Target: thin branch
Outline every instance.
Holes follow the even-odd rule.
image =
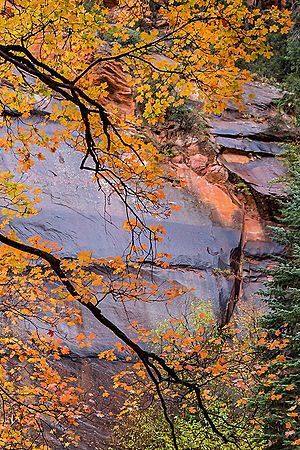
[[[48,263],[72,297],[78,301],[84,308],[88,309],[99,322],[111,331],[129,347],[136,353],[145,367],[151,379],[154,383],[156,387],[157,393],[160,399],[165,417],[169,417],[166,408],[164,398],[162,402],[162,394],[160,390],[160,384],[163,379],[161,370],[165,371],[168,375],[170,383],[186,387],[196,394],[198,406],[213,431],[226,443],[228,440],[220,430],[216,426],[211,418],[209,413],[202,401],[200,389],[196,384],[180,378],[175,369],[169,366],[163,358],[156,354],[143,349],[110,320],[102,314],[101,310],[95,305],[83,298],[70,281],[66,273],[61,268],[61,260],[48,252],[17,241],[0,234],[0,242],[10,247],[35,256],[42,259]],[[173,423],[171,429],[175,448],[178,449]],[[158,374],[156,379],[154,373]],[[167,420],[170,425],[170,418]]]

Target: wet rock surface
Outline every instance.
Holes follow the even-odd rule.
[[[22,180],[28,184],[42,187],[43,191],[39,214],[29,219],[14,221],[13,227],[24,241],[32,235],[40,235],[45,239],[51,240],[63,247],[62,256],[75,257],[82,250],[92,251],[96,257],[119,256],[130,243],[130,235],[121,227],[126,217],[123,205],[115,197],[108,201],[92,182],[87,172],[79,170],[81,155],[66,146],[61,148],[54,154],[50,153],[44,161],[36,160],[34,166]],[[238,246],[241,238],[241,215],[239,210],[219,188],[199,177],[196,181],[195,194],[191,193],[186,190],[167,186],[166,193],[169,200],[181,207],[180,211],[172,215],[170,219],[160,221],[167,233],[165,240],[157,249],[173,255],[169,265],[176,267],[207,271],[206,277],[211,276],[208,290],[202,288],[200,298],[204,297],[212,299],[216,311],[226,307],[226,299],[220,300],[217,291],[217,281],[211,271],[216,268],[229,268],[232,251]],[[153,325],[165,316],[163,307],[144,304],[141,312],[134,312],[146,323]],[[2,153],[0,159],[1,168],[10,170],[16,174],[18,162],[13,153]],[[48,123],[44,128],[49,137],[57,128],[57,124]],[[191,271],[190,276],[196,279],[203,276]],[[164,279],[164,270],[160,269],[160,279]],[[113,316],[119,318],[120,314],[112,312]],[[148,223],[154,223],[153,219],[149,217]],[[183,286],[188,287],[189,283],[185,284],[182,278]],[[221,199],[220,206],[218,203],[220,195]]]
[[[160,301],[115,303],[109,298],[101,303],[101,310],[118,326],[126,332],[134,319],[151,329],[170,317],[185,313],[191,303],[212,302],[217,317],[221,320],[241,297],[250,302],[265,279],[258,268],[270,264],[270,255],[280,254],[283,249],[271,240],[268,227],[271,223],[261,216],[257,202],[246,188],[253,190],[263,203],[283,194],[284,184],[274,181],[285,174],[285,168],[279,157],[287,138],[297,135],[298,131],[289,123],[272,130],[269,118],[274,116],[274,102],[283,95],[273,87],[246,84],[244,93],[245,109],[242,113],[231,103],[222,116],[210,118],[209,149],[200,136],[179,137],[175,142],[181,152],[170,160],[178,179],[184,183],[184,188],[168,184],[165,189],[168,199],[182,208],[166,220],[160,220],[168,235],[158,249],[172,255],[169,268],[155,267],[149,260],[142,270],[143,276],[165,286],[170,279],[180,287],[194,290],[171,303]],[[29,219],[15,221],[12,226],[23,241],[35,234],[63,245],[62,256],[74,257],[82,250],[92,251],[97,258],[121,255],[129,243],[129,235],[122,227],[125,217],[123,205],[115,198],[109,196],[109,201],[93,184],[88,173],[79,169],[82,156],[66,145],[61,145],[55,154],[49,153],[44,161],[36,160],[33,168],[22,178],[22,182],[41,187],[43,191],[39,215]],[[115,363],[99,361],[96,356],[101,351],[112,347],[118,339],[95,320],[89,313],[83,310],[83,325],[70,329],[62,325],[59,330],[71,349],[73,357],[64,359],[65,372],[77,376],[79,383],[94,392],[100,384],[110,388],[110,377],[125,365],[121,360]],[[111,84],[114,103],[120,105],[122,112],[131,112],[133,106],[131,94],[124,83],[119,84],[120,73],[118,67],[106,67],[103,77],[115,79]],[[95,436],[82,441],[81,450],[105,448],[110,420],[108,410],[104,411],[99,432],[96,425],[86,422],[82,433]],[[93,349],[80,349],[71,340],[81,332],[88,334],[92,331],[96,334]],[[1,152],[0,167],[16,173],[18,164],[16,154]],[[27,120],[40,122],[40,117],[44,117],[51,105],[43,103],[43,99],[37,99],[34,117]],[[49,121],[43,126],[48,136],[52,136],[59,125]],[[237,184],[241,181],[246,187],[241,196],[232,180],[233,175]],[[0,127],[0,139],[6,130]],[[154,219],[147,217],[148,223],[153,223]],[[15,118],[14,127],[19,119]]]
[[[168,199],[182,208],[165,221],[161,221],[167,232],[165,240],[158,249],[172,254],[169,270],[146,264],[143,269],[143,277],[166,287],[170,278],[178,287],[194,290],[171,303],[165,301],[117,303],[108,298],[99,305],[103,313],[121,329],[130,334],[128,328],[134,320],[151,329],[168,319],[186,313],[191,303],[212,302],[215,313],[219,320],[224,315],[235,284],[234,275],[228,276],[224,271],[231,271],[232,256],[241,243],[242,214],[238,206],[234,205],[227,193],[186,167],[191,177],[190,183],[185,189],[166,186]],[[125,216],[124,208],[117,199],[111,198],[109,203],[92,182],[87,172],[78,170],[82,156],[67,146],[61,146],[56,153],[49,153],[44,161],[36,160],[34,166],[21,181],[43,188],[39,215],[29,219],[15,221],[12,227],[24,241],[32,235],[38,235],[63,245],[62,256],[74,257],[82,250],[92,250],[97,258],[121,255],[129,243],[129,235],[122,227]],[[125,362],[102,362],[97,357],[99,352],[112,347],[119,339],[103,326],[86,310],[82,308],[83,324],[70,328],[63,324],[58,327],[59,334],[70,348],[72,354],[64,359],[62,369],[65,374],[76,376],[79,385],[91,392],[98,393],[100,384],[111,391],[111,376],[126,367]],[[81,450],[107,449],[111,426],[111,402],[107,405],[101,401],[102,414],[101,423],[88,420],[81,425]],[[11,152],[0,154],[0,167],[16,173],[18,165],[17,157]],[[79,348],[74,338],[80,333],[87,334],[96,333],[92,348]],[[44,127],[49,137],[57,128],[57,124],[49,122]],[[6,130],[0,128],[0,139]]]

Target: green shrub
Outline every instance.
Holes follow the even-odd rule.
[[[123,417],[119,424],[115,426],[113,441],[109,450],[175,450],[168,426],[161,412],[151,406],[144,409],[133,408],[132,412]],[[180,450],[251,450],[263,450],[264,447],[255,440],[254,433],[250,431],[246,440],[238,443],[238,445],[231,443],[226,444],[210,430],[204,420],[200,421],[193,416],[188,414],[184,417],[176,416],[174,422],[177,432],[177,439]],[[225,420],[230,413],[223,407],[217,412],[223,414]],[[240,431],[237,426],[236,437],[238,439]],[[243,419],[242,417],[239,425],[243,425]]]
[[[183,316],[177,320],[173,318],[159,325],[153,333],[153,347],[157,354],[161,350],[170,366],[177,368],[181,377],[197,383],[201,389],[202,402],[208,410],[216,428],[227,439],[227,443],[213,430],[195,401],[194,393],[189,390],[184,390],[169,386],[167,382],[160,385],[160,390],[164,397],[169,417],[174,425],[177,444],[180,450],[263,450],[260,436],[259,425],[255,417],[255,410],[249,410],[246,397],[251,394],[250,388],[252,381],[251,344],[248,339],[253,332],[253,326],[248,323],[248,317],[242,317],[245,322],[244,332],[241,334],[234,325],[221,329],[216,324],[211,305],[202,303],[195,305],[192,301]],[[171,432],[158,401],[155,389],[151,391],[146,378],[133,377],[131,393],[118,416],[111,444],[110,450],[174,450]],[[220,362],[226,366],[226,374],[210,371]],[[173,332],[177,338],[173,340]]]
[[[190,106],[187,102],[179,106],[174,106],[167,108],[166,115],[166,120],[169,122],[174,122],[178,124],[180,129],[185,132],[191,132],[195,127],[198,131],[202,131],[207,128],[207,124],[205,120],[204,115],[200,110],[193,106]]]

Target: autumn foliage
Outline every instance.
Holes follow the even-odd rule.
[[[114,360],[116,350],[125,351],[134,363],[135,376],[144,382],[145,395],[153,395],[161,406],[170,431],[174,448],[179,449],[174,418],[168,404],[175,401],[180,416],[197,414],[220,441],[236,444],[235,419],[228,425],[218,415],[227,400],[227,386],[234,385],[246,391],[247,395],[237,394],[236,406],[246,404],[252,381],[265,368],[252,366],[252,353],[239,339],[235,325],[230,325],[219,334],[210,322],[208,328],[189,330],[179,317],[165,330],[144,330],[136,323],[137,339],[132,339],[126,330],[121,330],[100,309],[101,300],[110,296],[112,302],[145,301],[158,295],[158,286],[141,278],[140,269],[146,258],[166,268],[169,255],[156,252],[156,243],[164,239],[165,229],[154,221],[169,214],[177,207],[169,205],[164,192],[164,170],[159,163],[161,157],[154,145],[139,132],[145,124],[163,123],[167,109],[180,106],[190,95],[196,95],[207,112],[221,112],[230,98],[240,105],[241,85],[251,77],[248,72],[239,68],[239,61],[253,61],[260,55],[271,56],[265,37],[271,32],[287,32],[291,24],[289,13],[273,7],[266,11],[250,8],[242,0],[120,1],[116,9],[110,10],[99,1],[85,2],[70,0],[0,0],[0,93],[1,125],[5,132],[0,141],[2,152],[13,152],[18,162],[16,174],[0,170],[0,203],[2,210],[0,229],[1,281],[0,393],[1,403],[0,446],[6,449],[54,449],[56,439],[66,447],[79,444],[77,429],[82,418],[98,412],[84,402],[84,394],[76,385],[74,378],[60,375],[59,362],[70,351],[56,332],[62,322],[71,327],[81,323],[81,311],[84,307],[105,327],[113,332],[118,343],[115,350],[109,349],[99,356]],[[12,220],[37,214],[40,188],[28,186],[21,180],[24,174],[57,150],[63,142],[81,156],[80,169],[89,171],[96,188],[123,201],[126,217],[123,228],[131,234],[131,245],[124,254],[114,258],[96,258],[86,249],[76,259],[62,258],[58,244],[33,236],[25,243],[9,226]],[[101,79],[101,72],[107,62],[118,62],[137,105],[136,111],[119,112],[118,106],[110,101],[109,84]],[[91,346],[94,336],[93,329],[88,336],[81,333],[75,339],[80,347]],[[159,295],[170,302],[183,293],[174,286]],[[46,134],[45,125],[50,120],[57,125],[52,136]],[[34,118],[41,102],[48,106],[39,121]],[[117,387],[128,389],[120,373],[114,380]],[[152,214],[153,225],[145,224],[144,212]],[[94,267],[106,268],[101,272]]]

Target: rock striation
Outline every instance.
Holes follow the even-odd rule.
[[[289,121],[279,120],[274,102],[282,96],[279,91],[268,85],[246,84],[244,93],[245,109],[241,112],[231,103],[223,115],[210,117],[209,132],[205,137],[194,129],[190,136],[177,137],[176,146],[181,152],[168,162],[175,169],[177,180],[181,180],[185,187],[170,183],[165,187],[168,200],[182,208],[168,219],[160,221],[167,233],[165,240],[157,249],[173,255],[168,268],[155,267],[149,260],[142,269],[143,277],[165,285],[171,280],[181,287],[194,290],[170,305],[162,301],[119,304],[107,299],[101,305],[102,310],[122,329],[126,330],[133,319],[148,327],[154,327],[169,317],[186,311],[191,302],[212,302],[217,317],[224,324],[241,298],[250,301],[263,280],[258,267],[269,264],[270,255],[279,253],[283,250],[270,239],[267,227],[271,218],[264,205],[282,195],[284,186],[278,179],[284,175],[286,170],[279,156],[288,140],[300,135]],[[125,217],[123,205],[115,197],[108,201],[104,194],[98,191],[87,173],[79,170],[81,156],[62,143],[56,153],[50,153],[45,161],[36,160],[23,182],[41,187],[43,191],[39,216],[13,222],[12,227],[24,241],[32,235],[40,235],[63,246],[62,256],[73,257],[82,250],[92,251],[97,258],[121,255],[129,242],[129,237],[122,227]],[[80,383],[95,391],[99,385],[109,386],[111,377],[125,362],[110,363],[98,361],[97,353],[113,346],[116,339],[111,333],[99,325],[88,312],[83,311],[83,325],[71,330],[61,326],[61,331],[72,350],[72,355],[63,362],[65,372],[77,376]],[[107,65],[101,72],[98,82],[108,82],[112,101],[123,113],[132,113],[134,106],[130,90],[126,87],[119,65]],[[82,433],[95,436],[84,440],[80,448],[84,450],[100,448],[107,437],[110,418],[104,411],[100,431],[87,422]],[[59,124],[43,120],[51,105],[43,103],[43,99],[38,98],[32,115],[22,126],[36,125],[43,128],[49,137],[59,128]],[[72,338],[81,332],[88,334],[92,329],[96,336],[92,350],[86,348],[80,349],[72,343]],[[0,167],[16,173],[18,163],[14,152],[0,154]],[[20,119],[16,116],[12,128],[17,126]],[[0,127],[0,139],[6,130]]]

